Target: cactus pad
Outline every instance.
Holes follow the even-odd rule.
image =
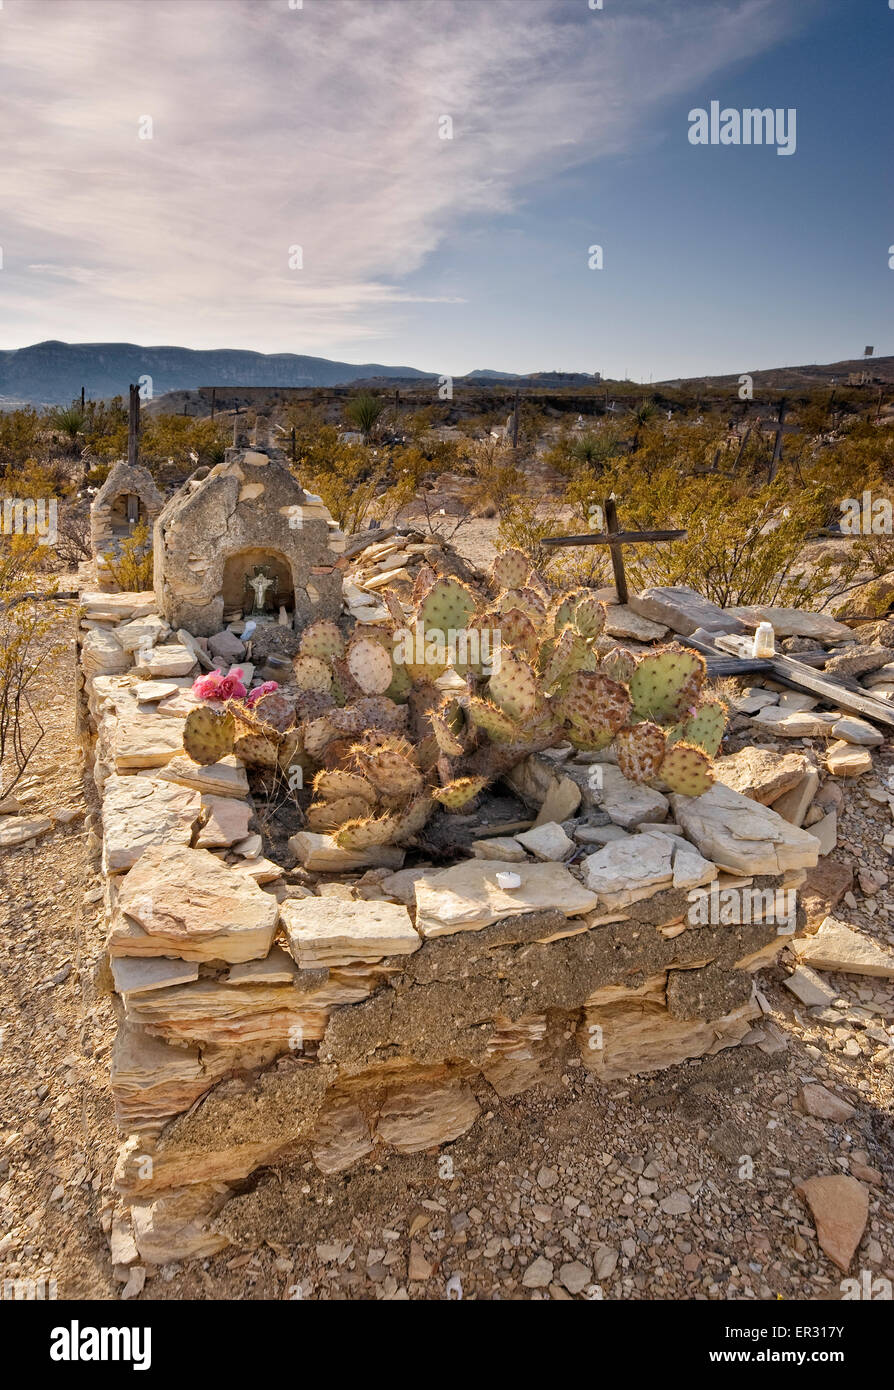
[[[701,749],[685,743],[677,743],[667,751],[661,766],[660,776],[671,792],[693,797],[698,797],[710,789],[714,781],[710,766],[708,755]]]
[[[319,772],[314,779],[313,784],[314,795],[325,801],[331,801],[360,797],[370,806],[375,804],[376,794],[371,784],[359,774],[341,770]]]
[[[350,821],[335,832],[334,837],[340,848],[347,850],[360,851],[392,842],[398,832],[399,822],[395,817],[386,816],[379,818],[358,819]]]
[[[653,723],[647,721],[619,731],[615,739],[618,756],[618,766],[625,777],[636,783],[650,782],[658,775],[666,750],[666,740],[663,730]]]
[[[637,657],[628,649],[621,646],[614,646],[602,656],[599,665],[599,669],[612,679],[624,683],[628,682],[637,666]]]
[[[587,638],[592,639],[598,636],[604,630],[606,619],[605,605],[591,594],[585,594],[577,603],[574,611],[573,624],[577,632]]]
[[[532,668],[523,661],[503,651],[499,670],[494,672],[490,678],[488,692],[491,698],[510,719],[517,721],[527,719],[534,711],[537,701],[537,681]]]
[[[679,648],[667,647],[643,657],[629,679],[630,694],[636,715],[665,725],[677,723],[696,702],[706,669],[704,659],[699,653]]]
[[[253,712],[258,717],[266,724],[274,728],[281,733],[285,733],[294,725],[296,712],[295,702],[279,691],[273,691],[257,700],[252,706]]]
[[[335,706],[331,693],[327,692],[303,691],[296,697],[296,711],[298,719],[302,721],[309,721],[320,717]]]
[[[370,814],[370,805],[363,797],[348,796],[336,800],[313,803],[307,810],[307,828],[314,833],[331,834],[352,820],[364,819]]]
[[[519,589],[524,587],[531,570],[530,562],[521,550],[513,549],[497,555],[493,563],[491,574],[494,582],[500,590]]]
[[[446,636],[449,631],[459,632],[466,629],[476,610],[476,601],[470,590],[461,582],[452,578],[442,578],[433,585],[419,604],[417,617],[422,623],[424,633],[438,632]]]
[[[304,727],[304,750],[311,759],[319,761],[325,752],[326,748],[331,741],[338,737],[338,732],[332,724],[327,716],[322,716],[308,722]]]
[[[293,667],[295,683],[300,690],[327,694],[332,685],[332,672],[328,664],[318,657],[306,655],[300,655],[293,659]]]
[[[441,716],[433,712],[429,717],[431,728],[440,751],[448,756],[460,756],[464,750],[462,744]]]
[[[368,636],[354,635],[347,650],[347,666],[351,675],[365,696],[383,694],[391,685],[393,677],[392,661],[389,651],[378,641]]]
[[[386,733],[403,733],[407,730],[409,712],[406,705],[399,705],[382,694],[358,699],[354,707],[361,715],[367,727]]]
[[[600,672],[579,672],[569,678],[558,701],[558,712],[566,722],[569,741],[579,748],[597,750],[607,746],[616,732],[626,723],[631,709],[630,701],[624,688]]]
[[[333,657],[340,657],[344,654],[345,646],[343,637],[335,622],[328,619],[323,619],[310,624],[304,631],[301,638],[299,650],[301,655],[314,657],[328,663]]]
[[[711,757],[715,756],[720,747],[726,722],[727,712],[726,708],[721,702],[713,700],[704,700],[699,703],[694,714],[678,727],[676,741],[684,741],[702,749]]]
[[[364,767],[366,777],[379,793],[408,801],[418,795],[422,788],[423,778],[418,768],[400,752],[389,748],[383,748],[371,753],[359,752],[358,759]]]
[[[538,630],[543,624],[546,617],[546,605],[536,590],[530,587],[524,587],[516,589],[508,589],[499,595],[495,607],[501,618],[512,610],[517,609],[526,614]]]
[[[537,630],[529,615],[518,608],[514,608],[500,613],[496,629],[499,633],[501,651],[508,650],[532,663],[537,659],[539,647]],[[482,627],[492,621],[489,617],[485,617]]]
[[[232,753],[235,731],[235,721],[232,712],[218,712],[203,704],[191,710],[184,723],[183,746],[188,755],[198,764],[207,766]]]
[[[466,777],[455,780],[442,787],[433,790],[432,795],[444,808],[450,811],[460,811],[475,799],[487,784],[487,777]]]
[[[477,697],[472,697],[469,702],[469,712],[473,725],[496,743],[510,743],[517,733],[515,724],[501,709]]]

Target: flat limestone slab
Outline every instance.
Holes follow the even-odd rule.
[[[657,586],[644,589],[641,594],[631,597],[629,605],[635,613],[655,623],[664,624],[680,635],[689,636],[701,627],[707,630],[728,633],[742,632],[743,628],[733,610],[724,610],[696,591],[686,586]]]
[[[48,833],[52,828],[52,821],[45,817],[36,817],[9,815],[0,817],[0,848],[11,848],[19,846]]]
[[[634,783],[625,778],[619,768],[611,764],[600,764],[602,787],[597,786],[592,793],[594,803],[608,814],[614,824],[628,830],[645,823],[659,823],[666,819],[669,806],[667,797],[660,792],[644,785]]]
[[[333,836],[302,830],[289,838],[289,845],[304,868],[312,872],[337,872],[359,868],[384,867],[400,870],[404,861],[404,851],[393,845],[384,845],[356,851],[346,850],[338,846]]]
[[[198,793],[176,785],[139,774],[127,777],[111,775],[104,785],[102,814],[103,830],[103,870],[106,874],[129,870],[149,847],[173,847],[189,845],[194,824],[200,813],[201,805]]]
[[[263,984],[293,984],[298,977],[298,968],[292,958],[279,946],[274,946],[267,957],[233,965],[224,978],[223,982],[228,985]]]
[[[667,835],[657,829],[642,832],[619,841],[612,841],[583,861],[588,887],[598,894],[600,905],[609,910],[620,909],[648,897],[665,888],[694,888],[712,881],[718,876],[716,866],[702,857],[692,844],[680,837]]]
[[[771,808],[763,806],[719,782],[707,792],[695,799],[672,793],[670,797],[676,820],[704,857],[711,860],[719,867],[737,873],[779,875],[790,869],[815,867],[820,847],[815,837],[786,821]]]
[[[561,825],[555,822],[547,822],[519,834],[517,839],[537,860],[563,862],[575,848],[574,842],[568,837]]]
[[[790,737],[794,738],[821,737],[828,735],[835,720],[835,716],[807,711],[790,711],[780,705],[766,707],[753,716],[754,723],[766,728],[773,737]]]
[[[807,966],[799,965],[782,983],[806,1006],[828,1007],[836,996],[835,991],[827,986],[817,974]]]
[[[499,860],[512,863],[527,862],[528,856],[522,844],[515,837],[498,836],[489,839],[485,838],[473,842],[471,846],[473,855],[477,858],[487,860]]]
[[[109,938],[111,956],[172,956],[191,961],[221,960],[236,964],[268,955],[279,916],[278,903],[246,874],[234,871],[206,850],[177,846],[157,846],[147,849],[121,886]]]
[[[613,604],[607,608],[605,631],[608,635],[620,639],[630,639],[642,642],[660,641],[666,634],[668,629],[665,624],[652,621],[638,613],[628,605]]]
[[[827,770],[835,776],[859,776],[872,771],[873,765],[871,755],[867,748],[855,746],[842,740],[832,745],[828,750],[826,760]]]
[[[138,655],[138,659],[135,664],[135,669],[138,675],[156,678],[187,676],[191,673],[197,664],[196,659],[192,651],[180,643],[157,646],[143,656]]]
[[[190,983],[198,978],[198,964],[160,957],[143,959],[131,957],[117,957],[112,959],[111,966],[116,992],[122,996]]]
[[[219,796],[247,797],[249,789],[247,775],[243,765],[235,756],[230,755],[211,765],[203,766],[193,761],[186,753],[175,757],[155,774],[161,780],[173,782],[204,794]]]
[[[183,751],[183,726],[179,721],[160,717],[154,713],[139,713],[121,717],[116,729],[115,744],[115,764],[118,771],[165,766],[175,755]]]
[[[777,637],[799,636],[814,639],[819,642],[843,640],[854,641],[857,637],[851,628],[827,615],[799,609],[767,606],[731,607],[726,613],[742,620],[748,627],[755,627],[760,621],[770,621]]]
[[[80,594],[80,602],[85,607],[87,618],[94,618],[101,615],[108,615],[121,622],[148,615],[157,611],[157,600],[153,591],[110,593],[99,591],[88,591]]]
[[[793,752],[781,753],[768,749],[746,747],[733,754],[714,761],[714,773],[717,781],[764,805],[771,805],[783,795],[800,783],[809,770],[810,764],[802,754]]]
[[[597,895],[580,884],[563,865],[552,863],[527,864],[472,860],[443,871],[428,873],[416,882],[417,928],[426,939],[462,931],[476,931],[507,916],[556,908],[570,917],[591,911],[597,906]],[[519,888],[505,890],[497,887],[497,872],[515,873],[522,879]]]
[[[832,727],[832,734],[839,739],[851,744],[868,747],[880,746],[884,741],[884,737],[880,730],[867,721],[852,715],[848,715],[838,720]]]
[[[800,961],[813,969],[889,979],[894,979],[894,954],[877,945],[871,938],[858,932],[842,921],[830,916],[823,921],[815,935],[792,940],[789,944]]]
[[[368,900],[353,902],[335,898],[285,899],[280,908],[281,920],[286,932],[289,948],[301,969],[316,969],[358,962],[375,963],[388,956],[413,954],[423,944],[404,906],[386,901]]]
[[[144,680],[146,681],[138,681],[134,688],[134,693],[138,701],[145,704],[153,704],[172,695],[176,695],[180,687],[176,680],[162,681]]]
[[[227,847],[246,838],[253,809],[246,803],[231,797],[202,796],[202,805],[208,817],[198,836],[197,845],[204,848]]]

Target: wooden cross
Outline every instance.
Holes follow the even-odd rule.
[[[564,547],[604,545],[609,547],[614,575],[615,585],[619,603],[627,604],[629,595],[624,566],[622,550],[623,545],[677,540],[686,536],[685,530],[622,531],[618,523],[615,499],[612,495],[603,502],[606,531],[575,536],[545,538],[541,543],[545,546]]]
[[[128,443],[128,464],[135,467],[138,463],[139,451],[140,416],[140,401],[139,386],[131,384],[129,388]]]

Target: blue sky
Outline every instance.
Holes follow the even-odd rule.
[[[5,0],[0,16],[0,347],[50,338],[249,348],[408,364],[455,375],[480,366],[508,370],[583,370],[647,380],[860,356],[866,343],[894,353],[887,246],[894,244],[891,96],[894,14],[886,0],[605,0],[601,12],[581,0],[306,0],[300,9],[275,0]],[[689,111],[715,100],[726,108],[796,108],[797,152],[784,158],[771,146],[694,146],[688,141]],[[588,247],[603,246],[603,270],[588,269]]]

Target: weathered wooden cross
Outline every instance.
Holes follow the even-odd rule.
[[[140,417],[140,390],[139,385],[130,384],[129,389],[128,442],[128,464],[135,467],[138,463],[139,451]]]
[[[614,496],[610,496],[603,503],[606,531],[574,536],[545,538],[541,543],[546,546],[561,547],[600,545],[609,546],[618,600],[622,604],[627,604],[629,596],[622,551],[624,545],[676,540],[686,536],[686,530],[625,531],[620,529]]]

